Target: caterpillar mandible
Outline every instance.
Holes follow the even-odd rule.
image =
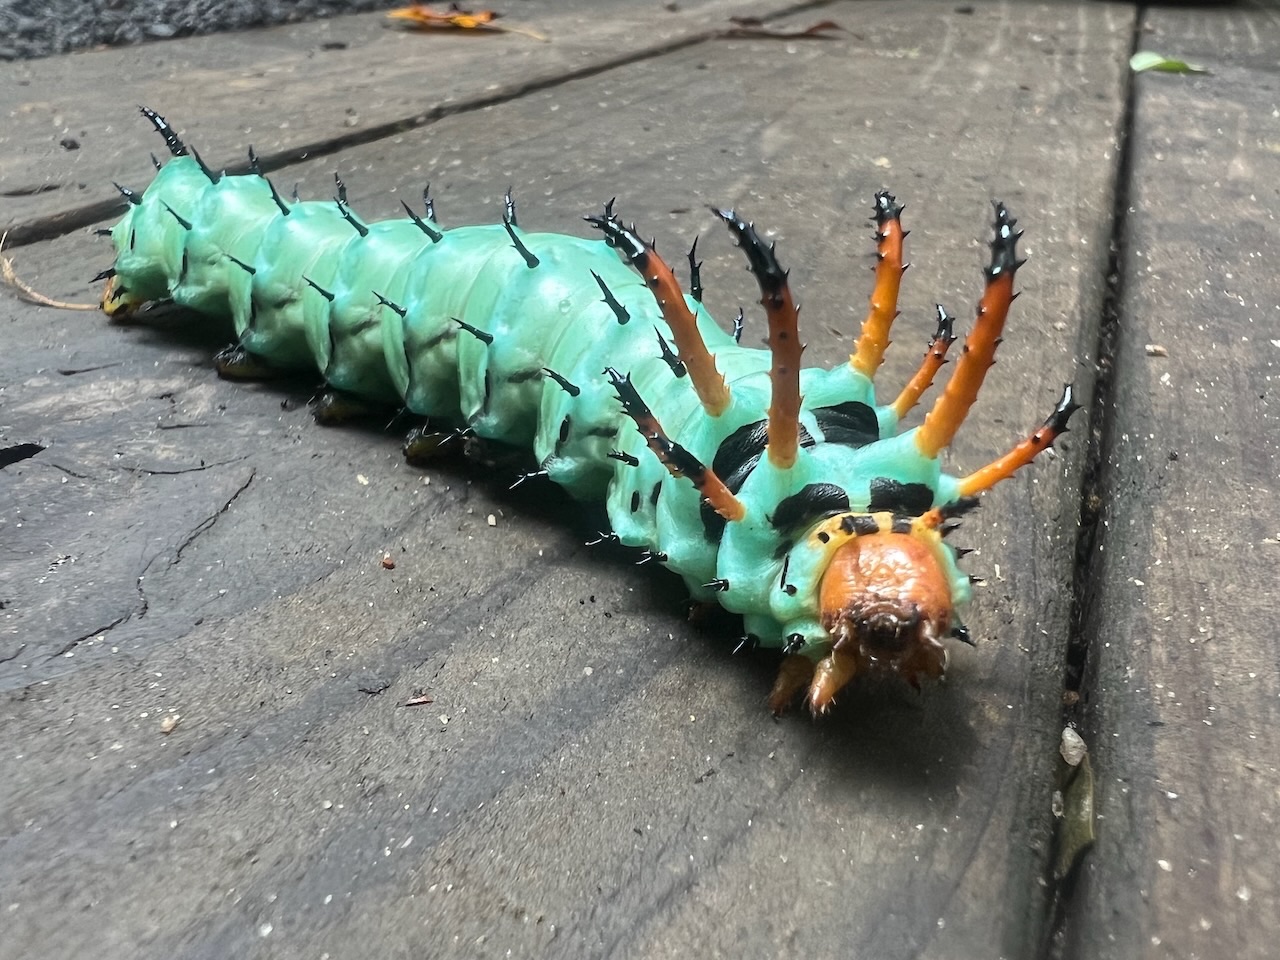
[[[130,208],[110,232],[117,255],[100,302],[108,316],[123,319],[160,300],[233,321],[238,342],[216,359],[222,376],[251,378],[266,368],[318,369],[330,390],[316,419],[332,419],[351,403],[396,406],[489,440],[531,449],[542,474],[581,499],[603,499],[611,528],[605,535],[660,562],[682,578],[696,601],[713,601],[743,617],[747,643],[783,650],[782,665],[767,702],[777,714],[802,694],[815,715],[829,711],[838,693],[859,675],[894,674],[917,686],[945,672],[947,638],[972,642],[959,616],[972,591],[944,537],[952,520],[976,505],[976,498],[1050,447],[1077,408],[1069,383],[1045,423],[1006,453],[965,477],[945,474],[939,460],[975,401],[1003,330],[1019,266],[1017,220],[998,202],[978,314],[948,381],[919,426],[899,433],[898,423],[930,387],[953,341],[953,318],[939,305],[937,328],[918,371],[889,403],[877,403],[874,378],[888,345],[904,265],[901,207],[888,191],[875,194],[873,213],[878,259],[868,313],[846,363],[832,369],[802,368],[797,306],[774,247],[734,210],[715,210],[747,257],[768,323],[767,350],[743,347],[704,310],[696,245],[689,251],[690,291],[683,293],[668,263],[607,205],[586,219],[600,239],[525,231],[509,193],[499,225],[443,227],[427,194],[421,214],[405,204],[405,219],[366,223],[350,208],[340,179],[331,202],[285,200],[250,155],[250,174],[215,174],[156,111],[141,111],[163,137],[171,157],[141,194],[117,185]],[[410,453],[427,440],[420,429],[405,444]]]

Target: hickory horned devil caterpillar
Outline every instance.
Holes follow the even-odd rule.
[[[833,369],[802,368],[796,305],[773,247],[733,210],[715,210],[748,258],[768,321],[768,350],[740,347],[741,317],[728,334],[704,310],[696,246],[688,255],[692,283],[686,295],[657,251],[615,215],[612,201],[586,221],[603,235],[599,241],[523,230],[509,193],[500,225],[443,227],[425,190],[425,210],[395,221],[365,222],[350,209],[341,180],[330,202],[283,200],[250,151],[249,175],[215,174],[154,110],[141,108],[173,155],[142,194],[120,187],[129,211],[110,231],[117,259],[107,271],[101,309],[116,319],[161,300],[233,321],[238,341],[216,360],[222,376],[249,377],[280,369],[319,369],[329,389],[316,418],[331,421],[356,406],[385,405],[461,426],[480,438],[533,449],[538,471],[579,498],[604,498],[613,540],[640,549],[682,577],[696,601],[713,601],[742,616],[749,641],[785,654],[768,705],[780,713],[803,691],[813,713],[824,713],[854,676],[896,673],[913,685],[944,672],[948,636],[972,643],[956,612],[970,599],[970,584],[943,538],[946,522],[974,506],[976,497],[1034,459],[1065,429],[1075,405],[1070,384],[1044,424],[1002,456],[965,477],[943,474],[939,461],[980,391],[1013,299],[1019,232],[1006,206],[996,202],[991,257],[975,322],[944,390],[918,427],[898,433],[898,423],[931,385],[953,340],[951,317],[939,306],[937,329],[919,369],[890,403],[876,404],[873,379],[887,346],[904,265],[900,207],[888,192],[876,193],[873,212],[878,259],[870,308],[848,362]],[[434,436],[421,427],[405,443],[411,454]]]

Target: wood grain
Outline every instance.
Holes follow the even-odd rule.
[[[1272,626],[1280,615],[1275,573],[1280,551],[1274,508],[1280,494],[1280,427],[1275,386],[1280,357],[1276,272],[1280,163],[1276,142],[1274,52],[1280,44],[1280,6],[1272,3],[1236,10],[1152,7],[1144,25],[1143,46],[1210,67],[1210,77],[1143,76],[1138,79],[1122,305],[1105,501],[1106,538],[1092,562],[1096,576],[1091,693],[1087,711],[1099,776],[1099,847],[1088,861],[1073,923],[1072,956],[1091,957],[1273,957],[1280,926],[1277,825],[1280,820],[1280,643]]]
[[[5,442],[38,442],[48,449],[2,471],[0,706],[0,904],[6,911],[0,958],[29,953],[209,956],[659,956],[1023,957],[1044,936],[1046,866],[1082,447],[1077,441],[995,491],[963,532],[971,570],[988,578],[968,619],[980,646],[955,652],[950,680],[918,698],[896,688],[859,689],[829,722],[769,718],[763,706],[773,660],[729,654],[735,640],[685,623],[680,584],[622,554],[586,549],[591,520],[549,488],[504,492],[506,478],[463,465],[414,472],[379,430],[315,428],[303,404],[312,385],[248,387],[219,383],[206,368],[219,334],[177,324],[122,331],[88,315],[52,313],[2,300],[12,350],[0,353]],[[842,3],[820,12],[857,31],[837,42],[720,41],[678,51],[296,166],[278,178],[322,196],[339,168],[362,215],[391,216],[430,179],[445,224],[495,219],[510,183],[525,227],[580,232],[576,218],[610,197],[666,250],[682,251],[699,231],[709,303],[724,322],[755,296],[741,260],[704,204],[734,205],[771,233],[801,301],[808,364],[845,358],[871,286],[870,195],[888,185],[908,204],[909,256],[902,315],[882,378],[891,395],[916,365],[931,331],[935,298],[967,321],[979,291],[992,198],[1006,200],[1027,230],[1028,263],[998,365],[952,456],[957,471],[983,463],[1045,417],[1068,378],[1087,392],[1109,239],[1114,150],[1130,13],[1104,6]],[[17,251],[26,276],[51,295],[73,298],[110,256],[77,235]],[[249,101],[244,115],[262,123],[271,110]],[[400,706],[425,691],[433,704]]]

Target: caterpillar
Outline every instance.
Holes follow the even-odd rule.
[[[768,324],[767,350],[741,346],[742,315],[728,333],[704,309],[696,240],[687,257],[691,286],[683,292],[669,264],[609,204],[584,220],[599,233],[591,239],[524,230],[509,191],[500,224],[444,228],[427,190],[421,213],[404,203],[405,218],[366,223],[350,207],[341,179],[328,202],[283,199],[250,150],[249,174],[214,173],[158,113],[140,108],[171,154],[143,192],[117,185],[129,208],[110,230],[116,261],[94,279],[106,282],[100,307],[112,320],[125,320],[162,301],[233,323],[237,340],[214,361],[221,376],[244,379],[280,370],[318,370],[328,387],[315,416],[325,422],[369,406],[398,407],[464,434],[533,451],[536,471],[578,498],[603,500],[611,529],[601,536],[641,551],[681,577],[695,602],[713,602],[742,617],[746,643],[783,652],[768,707],[779,714],[802,696],[815,716],[827,712],[855,676],[894,675],[916,687],[946,671],[946,641],[973,642],[960,617],[972,589],[944,535],[981,495],[1051,446],[1077,408],[1070,383],[1044,423],[1005,453],[964,477],[943,473],[940,460],[976,399],[1005,325],[1019,266],[1017,221],[1002,202],[994,203],[994,233],[975,320],[949,378],[919,426],[901,431],[898,424],[932,385],[955,339],[952,317],[939,305],[935,332],[917,371],[888,403],[877,403],[874,378],[887,348],[904,270],[902,208],[887,190],[875,194],[872,216],[878,263],[867,315],[846,362],[832,369],[802,368],[797,304],[775,248],[738,212],[712,208],[746,256]],[[419,426],[406,439],[406,454],[420,454],[439,434]]]

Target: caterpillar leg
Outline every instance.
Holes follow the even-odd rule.
[[[366,400],[345,391],[327,389],[321,394],[312,407],[312,416],[316,423],[327,426],[336,425],[369,419],[384,413],[386,409],[384,405]]]
[[[864,321],[850,361],[852,368],[872,379],[882,362],[890,341],[889,336],[892,324],[898,314],[897,304],[901,278],[907,267],[903,260],[903,240],[908,233],[901,228],[900,217],[903,208],[891,194],[881,190],[875,196],[873,219],[876,225],[877,260],[875,285],[870,300],[868,313]]]
[[[999,482],[1012,476],[1015,471],[1033,461],[1038,454],[1049,448],[1057,437],[1067,431],[1069,418],[1080,406],[1074,402],[1072,385],[1067,384],[1054,410],[1038,429],[1003,456],[961,479],[959,483],[959,492],[962,497],[971,497],[991,488]]]
[[[242,382],[259,381],[277,379],[286,374],[281,369],[270,366],[238,344],[232,344],[220,351],[214,358],[214,366],[217,373],[223,379]]]
[[[429,423],[411,429],[402,443],[402,454],[407,463],[416,467],[425,467],[458,450],[462,444],[462,434],[456,429],[441,430],[433,428]]]
[[[768,707],[776,717],[786,711],[801,691],[810,684],[815,672],[815,663],[803,654],[788,654],[783,660],[768,699]]]
[[[835,695],[853,679],[857,672],[858,662],[857,655],[851,651],[837,649],[817,663],[809,689],[807,700],[814,717],[827,713],[834,704]]]
[[[937,373],[945,363],[947,351],[956,338],[952,331],[954,318],[947,314],[941,304],[937,304],[938,324],[936,331],[929,343],[925,356],[919,368],[891,405],[899,420],[916,405],[923,394],[932,384]]]
[[[991,264],[986,270],[986,286],[977,311],[977,318],[964,346],[964,351],[943,393],[938,399],[915,434],[915,443],[921,454],[933,459],[950,444],[976,398],[988,370],[994,362],[994,354],[1003,329],[1009,306],[1016,295],[1013,289],[1015,275],[1022,262],[1017,258],[1016,244],[1022,232],[1015,229],[1017,222],[1001,202],[995,204],[994,238],[991,244]]]

